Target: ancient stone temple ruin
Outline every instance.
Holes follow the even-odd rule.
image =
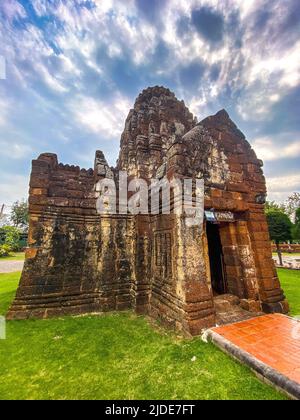
[[[173,93],[162,87],[148,88],[140,94],[128,116],[122,136],[120,156],[116,168],[110,168],[101,152],[97,152],[94,169],[87,170],[59,163],[56,155],[47,153],[32,162],[32,172],[30,182],[30,234],[25,266],[15,300],[8,313],[10,319],[42,318],[56,316],[133,309],[140,314],[147,314],[172,327],[195,336],[205,328],[215,325],[218,309],[216,300],[224,295],[236,299],[240,307],[249,312],[288,312],[288,307],[275,270],[264,209],[266,187],[262,169],[263,164],[256,156],[250,145],[224,110],[197,123],[183,102],[178,101]],[[97,211],[95,186],[101,178],[113,179],[118,183],[119,170],[127,171],[129,178],[203,178],[205,183],[205,218],[202,226],[189,226],[185,215],[169,214],[129,214],[99,215]]]

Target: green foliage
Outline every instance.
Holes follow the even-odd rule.
[[[274,201],[267,201],[265,207],[267,214],[270,211],[279,211],[285,213],[286,211],[285,206],[286,205],[277,203]]]
[[[300,209],[299,207],[296,211],[295,216],[295,222],[296,226],[298,223],[300,226]]]
[[[0,246],[0,258],[7,257],[9,256],[11,251],[11,247],[9,245],[5,244],[1,245]]]
[[[255,400],[286,399],[283,395],[257,379],[249,369],[233,360],[211,344],[205,344],[198,338],[193,340],[181,339],[170,333],[156,329],[143,318],[129,313],[107,314],[102,316],[68,317],[60,319],[13,321],[7,322],[7,339],[0,342],[0,400],[13,399],[77,399],[81,400],[96,399],[166,399]],[[5,314],[15,293],[19,278],[17,274],[0,275],[0,314]],[[196,355],[196,362],[190,361]]]
[[[300,241],[300,209],[299,207],[296,211],[295,218],[295,224],[293,228],[293,239],[296,241]]]
[[[294,242],[299,242],[300,240],[300,225],[294,225],[292,229],[292,237]]]
[[[294,220],[295,215],[299,209],[300,207],[300,193],[298,192],[294,192],[285,202],[284,204],[280,203],[278,203],[275,201],[267,201],[266,206],[265,204],[266,214],[270,211],[279,211],[288,215],[290,219]],[[300,213],[298,213],[298,222],[300,219]]]
[[[18,228],[11,226],[5,226],[0,229],[0,234],[2,245],[7,245],[10,249],[12,251],[17,251],[19,250],[20,232]]]
[[[268,222],[270,235],[272,240],[277,244],[283,243],[292,239],[292,228],[293,224],[289,218],[286,214],[278,210],[268,210],[267,213],[267,220]]]
[[[26,230],[28,227],[29,214],[28,213],[28,205],[27,201],[21,200],[23,201],[17,201],[13,204],[10,217],[12,222],[14,226],[23,230]]]

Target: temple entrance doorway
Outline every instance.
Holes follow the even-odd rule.
[[[211,280],[212,288],[214,296],[224,295],[228,293],[228,288],[226,278],[226,271],[224,262],[224,258],[221,240],[220,231],[220,225],[212,223],[207,223],[207,235],[209,254],[210,265],[211,275]]]
[[[216,325],[224,325],[252,318],[254,314],[242,308],[241,304],[244,294],[243,285],[239,276],[239,266],[237,266],[239,260],[237,252],[237,246],[228,246],[228,239],[237,227],[231,223],[222,222],[220,223],[207,221],[206,225],[206,229],[208,245],[208,251],[210,263],[211,281],[211,285],[213,296],[214,306],[216,314]]]

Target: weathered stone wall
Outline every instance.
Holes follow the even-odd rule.
[[[81,170],[77,167],[58,165],[56,155],[44,154],[38,160],[33,161],[30,188],[29,210],[30,214],[29,248],[27,252],[25,265],[17,295],[9,314],[9,318],[44,317],[65,314],[120,310],[132,307],[131,282],[135,268],[134,256],[135,240],[135,222],[131,216],[101,217],[96,212],[96,199],[94,187],[99,175],[93,170]]]
[[[215,324],[216,314],[211,283],[206,226],[190,226],[185,216],[172,215],[127,215],[101,216],[97,213],[96,202],[97,198],[95,185],[102,178],[118,180],[118,170],[128,171],[130,180],[133,176],[143,177],[148,183],[150,178],[203,178],[205,182],[205,208],[233,212],[236,219],[234,223],[221,223],[220,230],[229,292],[240,297],[244,308],[252,311],[287,312],[288,308],[274,266],[264,208],[266,189],[262,166],[248,142],[224,110],[197,125],[191,113],[168,89],[156,87],[145,90],[139,97],[129,114],[121,141],[121,150],[117,168],[109,168],[102,152],[97,152],[94,169],[86,170],[71,166],[58,164],[56,155],[44,154],[33,162],[30,184],[30,219],[29,248],[26,253],[26,262],[16,297],[7,317],[16,319],[119,310],[134,308],[138,313],[149,314],[168,325],[193,335],[200,334],[201,330]],[[173,196],[173,205],[179,197]]]
[[[256,310],[288,312],[288,306],[279,282],[272,258],[270,238],[264,208],[266,193],[266,184],[262,169],[263,163],[257,159],[255,153],[243,135],[230,119],[225,110],[204,120],[183,137],[174,143],[170,150],[167,170],[170,176],[177,173],[183,176],[204,178],[206,191],[205,198],[205,208],[223,211],[230,211],[235,213],[238,220],[233,225],[227,224],[220,229],[226,268],[229,291],[243,299],[243,304],[247,309]]]

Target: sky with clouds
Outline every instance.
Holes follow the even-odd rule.
[[[136,97],[143,88],[154,85],[164,85],[174,91],[179,99],[184,99],[188,107],[200,120],[224,107],[250,141],[260,158],[264,159],[270,199],[283,200],[292,192],[300,189],[300,0],[43,0],[0,0],[0,203],[8,204],[27,195],[31,160],[43,152],[56,152],[61,162],[79,165],[86,168],[92,167],[96,148],[104,151],[110,164],[114,165],[118,155],[120,137],[126,117]]]

